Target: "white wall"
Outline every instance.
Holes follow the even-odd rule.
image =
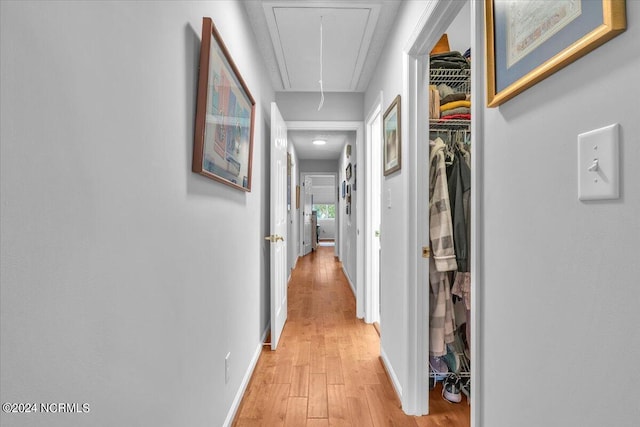
[[[275,97],[240,2],[4,2],[0,3],[1,26],[1,314],[1,393],[3,402],[89,402],[91,413],[71,416],[44,414],[1,414],[2,426],[142,425],[152,426],[221,426],[260,342],[268,317],[268,247],[262,237],[268,233],[268,156],[269,124],[268,106]],[[257,103],[252,192],[244,193],[192,173],[191,168],[201,17],[212,17]],[[230,382],[225,385],[224,356],[231,352]]]
[[[300,173],[314,173],[318,174],[329,173],[336,173],[338,166],[338,160],[316,160],[300,159]]]
[[[336,223],[335,219],[318,219],[317,222],[320,227],[320,231],[319,236],[320,239],[335,239],[336,233]]]
[[[300,185],[299,176],[299,161],[293,144],[289,144],[288,149],[292,159],[291,178],[291,206],[288,215],[288,234],[287,245],[288,257],[287,264],[289,273],[295,267],[300,250],[300,217],[301,207],[296,208],[296,186]],[[300,207],[303,202],[302,197],[303,195],[301,186],[300,193]]]
[[[487,110],[483,146],[477,148],[482,163],[481,184],[480,236],[482,245],[479,256],[483,269],[479,289],[479,330],[482,381],[477,410],[482,426],[596,426],[607,424],[634,426],[640,418],[637,358],[640,354],[640,314],[636,306],[640,298],[638,258],[640,237],[640,173],[634,162],[640,157],[640,145],[636,143],[640,130],[635,104],[640,94],[640,85],[634,81],[640,65],[639,29],[636,24],[640,15],[640,2],[627,2],[628,31],[497,109]],[[382,347],[401,384],[405,384],[406,346],[403,319],[396,315],[405,311],[406,294],[404,269],[400,267],[406,258],[404,218],[397,210],[404,206],[404,167],[400,174],[383,179],[383,205],[391,189],[392,209],[383,208],[382,239]],[[585,203],[577,201],[576,140],[577,134],[616,122],[621,123],[621,160],[622,194],[621,200]],[[404,2],[375,74],[365,96],[365,109],[370,109],[382,89],[385,108],[402,89],[402,49],[425,3]],[[612,374],[612,366],[623,367],[619,376]],[[476,35],[482,45],[484,38],[481,25]]]
[[[451,51],[456,51],[463,53],[472,46],[470,45],[471,35],[471,28],[470,24],[471,20],[471,0],[465,0],[465,4],[454,19],[446,32]]]
[[[337,120],[342,121],[360,121],[364,118],[363,101],[363,93],[351,93],[329,92],[325,93],[325,100],[322,109],[318,112],[318,108],[320,101],[320,94],[308,92],[276,92],[276,101],[285,121],[333,121]]]
[[[313,188],[313,193],[314,197],[313,198],[314,204],[335,204],[335,197],[336,191],[334,188],[328,189],[330,188],[319,188],[315,186]]]
[[[398,380],[401,393],[407,382],[408,344],[406,318],[400,314],[407,313],[407,244],[409,231],[407,227],[407,190],[408,186],[407,171],[408,162],[406,145],[402,146],[402,170],[383,178],[382,187],[381,252],[380,274],[381,298],[381,350],[385,354],[390,367]],[[396,96],[402,93],[403,85],[403,48],[423,12],[427,1],[410,1],[401,3],[392,31],[386,43],[374,74],[365,94],[364,110],[369,112],[377,101],[381,90],[383,93],[383,111],[387,109]],[[403,135],[402,144],[406,144],[406,139]],[[392,207],[387,207],[390,198]]]
[[[640,2],[627,0],[627,31],[496,109],[487,109],[483,150],[482,241],[481,257],[484,269],[481,287],[480,325],[479,336],[482,347],[481,417],[483,426],[572,426],[591,427],[610,425],[629,427],[638,425],[640,418],[640,309],[640,265],[637,260],[640,253],[640,123],[638,114],[640,55]],[[577,134],[614,123],[621,123],[620,158],[621,198],[613,201],[580,202],[577,197]]]
[[[336,201],[336,189],[337,187],[335,175],[331,175],[323,176],[319,175],[317,176],[313,176],[312,180],[313,204],[334,204]]]
[[[355,178],[355,173],[353,166],[356,162],[357,154],[357,148],[355,139],[355,135],[350,135],[347,144],[351,144],[351,155],[347,158],[346,151],[346,144],[339,160],[338,176],[337,180],[340,188],[339,201],[337,208],[337,216],[340,218],[338,227],[340,228],[339,232],[340,259],[343,264],[343,268],[355,292],[357,284],[357,196],[358,192],[353,190],[353,185]],[[346,212],[346,198],[342,200],[342,182],[345,181],[351,188],[351,210],[348,216]],[[350,162],[352,166],[352,174],[351,179],[347,181],[346,174],[346,167]]]

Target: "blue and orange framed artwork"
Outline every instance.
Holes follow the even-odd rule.
[[[196,112],[195,134],[192,171],[240,190],[251,192],[251,183],[255,106],[255,101],[240,74],[211,18],[203,18]]]
[[[552,1],[532,0],[485,0],[485,19],[487,66],[487,104],[489,108],[498,106],[546,78],[615,37],[626,29],[626,7],[625,0],[556,0]]]

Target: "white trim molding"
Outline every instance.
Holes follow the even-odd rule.
[[[396,393],[399,397],[402,402],[403,390],[400,382],[391,364],[388,359],[388,357],[385,352],[383,347],[381,344],[380,351],[380,356],[382,360],[383,365],[390,379]]]
[[[354,297],[358,298],[357,297],[356,288],[355,288],[353,283],[345,267],[344,268],[344,264],[342,264],[342,270],[346,278],[353,293]]]
[[[471,427],[481,427],[481,411],[483,400],[481,389],[483,378],[481,369],[483,356],[481,342],[482,337],[481,316],[482,311],[484,266],[482,249],[484,216],[483,206],[481,201],[484,190],[483,170],[484,162],[484,114],[486,102],[484,87],[485,59],[484,30],[485,22],[483,2],[477,2],[469,0],[471,4],[471,48],[473,53],[472,82],[471,96],[474,101],[471,108],[472,116],[471,136],[472,140],[471,153],[471,172],[472,185],[470,198],[471,212],[471,287],[476,291],[472,293],[471,322],[471,340],[470,349],[472,358],[471,369],[472,387],[471,391],[473,398],[471,402]]]

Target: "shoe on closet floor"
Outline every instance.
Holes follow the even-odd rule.
[[[435,381],[440,381],[444,380],[447,376],[449,372],[448,365],[443,357],[429,356],[429,363],[432,373],[433,371]]]
[[[442,397],[446,400],[453,403],[460,403],[462,399],[461,394],[461,380],[457,375],[451,374],[443,381]]]

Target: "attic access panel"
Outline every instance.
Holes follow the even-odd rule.
[[[351,91],[356,89],[369,47],[370,42],[377,19],[378,10],[371,7],[291,7],[274,5],[265,6],[265,12],[280,72],[285,90],[306,91],[315,91],[319,90],[320,68],[320,22],[322,16],[323,30],[323,83],[325,91]]]

